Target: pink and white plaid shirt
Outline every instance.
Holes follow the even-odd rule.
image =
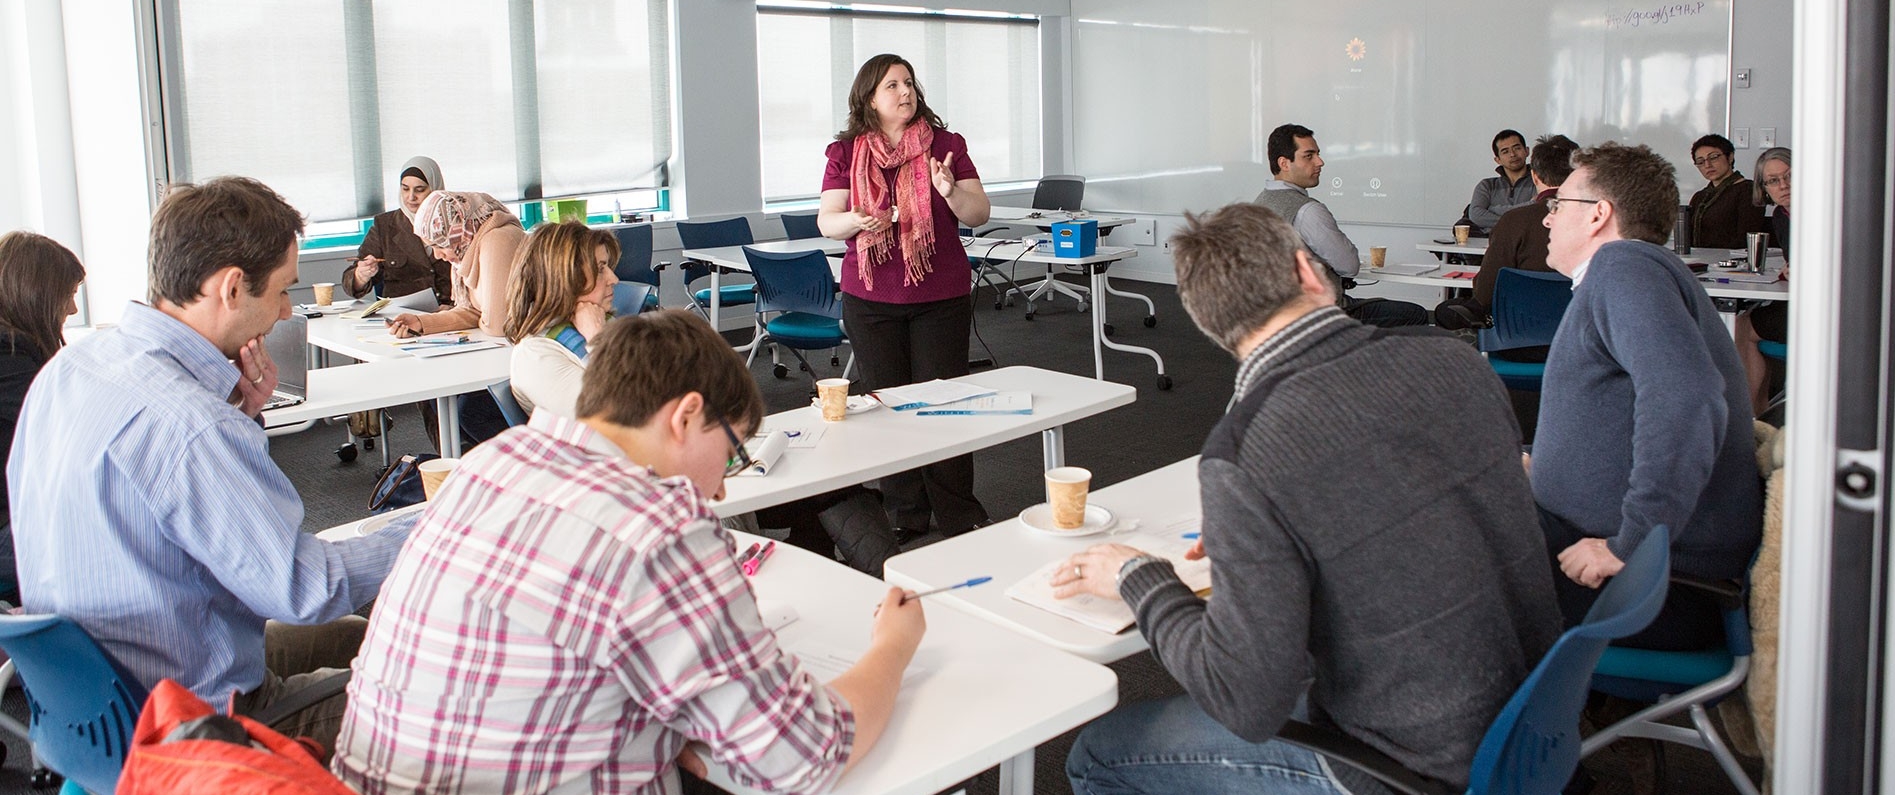
[[[332,767],[345,782],[364,793],[666,793],[678,790],[674,760],[688,740],[699,740],[745,784],[779,792],[816,792],[834,785],[853,747],[854,717],[846,704],[777,646],[735,561],[735,546],[687,478],[662,479],[626,458],[615,445],[577,422],[539,411],[527,426],[510,430],[471,452],[416,526],[383,588],[349,686],[349,702]]]

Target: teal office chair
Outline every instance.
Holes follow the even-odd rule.
[[[702,222],[680,221],[675,225],[683,246],[688,249],[721,247],[753,244],[754,238],[747,218],[742,216],[718,221]],[[720,285],[719,300],[720,307],[747,305],[755,303],[755,291],[752,284]],[[697,281],[710,275],[712,266],[704,263],[686,263],[684,268],[686,288]],[[694,306],[708,318],[711,294],[710,288],[690,292]]]
[[[1605,587],[1583,623],[1562,634],[1490,725],[1473,759],[1466,794],[1558,793],[1570,780],[1582,756],[1578,725],[1594,667],[1610,641],[1637,633],[1651,623],[1664,603],[1669,567],[1669,530],[1662,526],[1655,528]],[[1379,751],[1341,733],[1292,720],[1278,732],[1278,739],[1315,751],[1367,773],[1397,792],[1413,795],[1447,795],[1454,790],[1440,782],[1420,777]]]
[[[528,420],[528,416],[512,391],[509,379],[489,385],[487,389],[499,408],[504,420],[509,428],[524,425]]]
[[[1580,756],[1588,756],[1621,738],[1645,738],[1695,747],[1711,754],[1735,788],[1744,795],[1757,795],[1759,790],[1738,762],[1706,710],[1739,689],[1747,679],[1753,649],[1748,609],[1748,583],[1741,581],[1711,581],[1673,573],[1670,581],[1711,594],[1722,610],[1725,641],[1719,646],[1691,653],[1610,647],[1600,659],[1592,677],[1592,688],[1603,693],[1652,705],[1586,738]],[[1691,727],[1680,727],[1663,721],[1678,714],[1689,714]]]
[[[58,615],[0,615],[0,649],[6,650],[24,686],[29,708],[29,736],[37,758],[67,780],[62,793],[88,792],[100,795],[112,794],[129,749],[137,718],[148,691],[75,623]]]
[[[620,315],[638,314],[658,307],[660,282],[658,270],[653,267],[653,236],[651,224],[615,227],[612,232],[620,244],[621,256],[613,269],[622,286],[627,289],[618,292],[626,295],[635,291],[633,286],[644,286],[650,289],[639,292],[640,304],[621,306],[619,296],[615,294],[614,311]]]
[[[1766,340],[1758,340],[1757,349],[1764,357],[1780,362],[1787,363],[1787,344]],[[1756,412],[1759,417],[1777,409],[1787,402],[1787,376],[1784,387],[1771,397],[1767,405]]]
[[[756,281],[758,299],[756,305],[761,333],[759,339],[790,350],[803,370],[816,377],[803,352],[807,350],[834,349],[849,341],[841,323],[841,306],[826,256],[822,252],[772,253],[745,247],[744,251]],[[787,377],[787,367],[780,363],[772,368],[777,379]],[[841,376],[846,378],[853,368],[853,353]],[[753,361],[757,347],[752,347],[750,354]],[[776,316],[764,319],[771,312]]]
[[[1545,368],[1544,362],[1518,362],[1492,355],[1497,352],[1550,345],[1571,300],[1572,288],[1570,279],[1558,273],[1530,272],[1512,268],[1502,268],[1498,274],[1493,295],[1493,326],[1479,330],[1478,348],[1487,355],[1488,362],[1508,388],[1525,391],[1540,391]]]
[[[822,236],[817,220],[818,213],[785,213],[779,216],[787,239],[793,240],[818,238]]]

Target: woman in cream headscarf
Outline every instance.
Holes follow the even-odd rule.
[[[390,331],[399,337],[475,328],[496,336],[505,335],[506,295],[514,258],[526,236],[519,220],[494,198],[486,193],[434,191],[424,199],[417,210],[414,225],[416,237],[438,257],[453,264],[452,285],[453,308],[426,314],[402,314],[390,321]]]
[[[435,257],[415,236],[413,222],[419,207],[429,194],[444,188],[438,164],[429,157],[415,157],[405,163],[398,175],[398,208],[378,214],[358,250],[359,258],[345,270],[340,283],[350,295],[360,298],[372,291],[381,296],[393,298],[432,289],[438,302],[446,306],[451,300],[451,264]]]

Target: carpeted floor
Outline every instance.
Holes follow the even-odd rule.
[[[1229,396],[1236,363],[1194,329],[1170,286],[1132,283],[1118,286],[1151,296],[1157,305],[1158,325],[1149,329],[1139,322],[1142,304],[1114,298],[1109,305],[1118,340],[1155,349],[1162,355],[1175,386],[1169,391],[1158,391],[1152,362],[1144,356],[1106,351],[1106,378],[1139,388],[1134,404],[1066,427],[1067,461],[1093,470],[1096,488],[1115,483],[1195,454],[1204,436],[1218,420]],[[362,450],[354,463],[341,463],[334,451],[345,439],[345,427],[336,423],[272,441],[272,456],[295,483],[305,502],[304,530],[311,532],[367,516],[366,501],[380,467],[381,450]],[[1040,303],[1037,320],[1025,321],[1021,306],[995,312],[990,293],[983,291],[976,312],[977,339],[971,345],[974,359],[991,355],[998,366],[1029,365],[1090,376],[1093,364],[1087,320],[1070,300]],[[976,453],[976,492],[994,518],[1008,517],[1041,500],[1041,452],[1038,438],[1027,438]],[[1687,748],[1666,753],[1669,792],[1685,795],[1734,792],[1707,755]],[[1113,665],[1120,678],[1122,703],[1174,695],[1182,691],[1146,653]],[[765,356],[753,366],[771,412],[806,404],[813,391],[809,380],[793,370],[789,379],[774,379]],[[1035,792],[1067,793],[1062,762],[1074,736],[1068,733],[1039,747]],[[430,450],[417,410],[406,406],[393,411],[396,425],[385,444],[395,453]],[[27,757],[24,743],[7,736],[8,761],[0,773],[0,794],[35,792],[26,785]],[[1629,761],[1602,760],[1599,793],[1629,793],[1640,758]],[[991,771],[967,783],[968,792],[982,795],[998,791],[996,775]],[[3,700],[6,712],[24,717],[24,700],[16,689]],[[814,360],[820,375],[830,375],[826,356]]]

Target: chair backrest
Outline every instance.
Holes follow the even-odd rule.
[[[1041,178],[1036,187],[1032,203],[1032,209],[1074,211],[1081,209],[1084,193],[1085,177],[1076,175],[1049,175]]]
[[[622,282],[637,282],[655,287],[659,285],[659,276],[652,268],[653,250],[653,232],[650,224],[614,227],[613,232],[621,247],[620,258],[614,269],[617,278]]]
[[[785,253],[767,252],[745,247],[745,253],[757,285],[756,312],[800,312],[841,318],[840,304],[836,297],[836,286],[826,256],[820,251]]]
[[[675,226],[684,249],[711,248],[738,245],[749,245],[755,242],[747,217],[740,216],[718,221],[678,221]],[[684,268],[686,285],[710,274],[709,266],[701,264],[686,264]]]
[[[1580,750],[1579,722],[1596,664],[1609,642],[1638,632],[1651,623],[1664,603],[1669,579],[1669,530],[1662,525],[1653,529],[1631,555],[1620,572],[1608,581],[1583,623],[1563,633],[1493,721],[1476,752],[1470,771],[1469,793],[1559,792],[1565,785],[1578,765]]]
[[[0,646],[10,657],[26,690],[30,713],[30,737],[36,755],[49,767],[91,793],[107,795],[115,790],[147,692],[76,623],[59,615],[0,615]]]
[[[1483,351],[1491,351],[1550,345],[1572,296],[1572,282],[1566,277],[1557,273],[1530,272],[1511,268],[1502,268],[1497,276],[1493,296],[1493,328],[1480,330],[1478,347]]]
[[[511,388],[509,379],[487,386],[488,391],[495,401],[508,427],[513,427],[525,424],[528,420],[527,414],[516,398]]]
[[[642,283],[622,281],[614,286],[611,310],[614,315],[622,317],[639,314],[655,307],[656,302],[649,299],[657,294],[657,286]]]
[[[785,213],[779,216],[785,232],[787,239],[808,239],[822,236],[817,220],[818,213]]]

